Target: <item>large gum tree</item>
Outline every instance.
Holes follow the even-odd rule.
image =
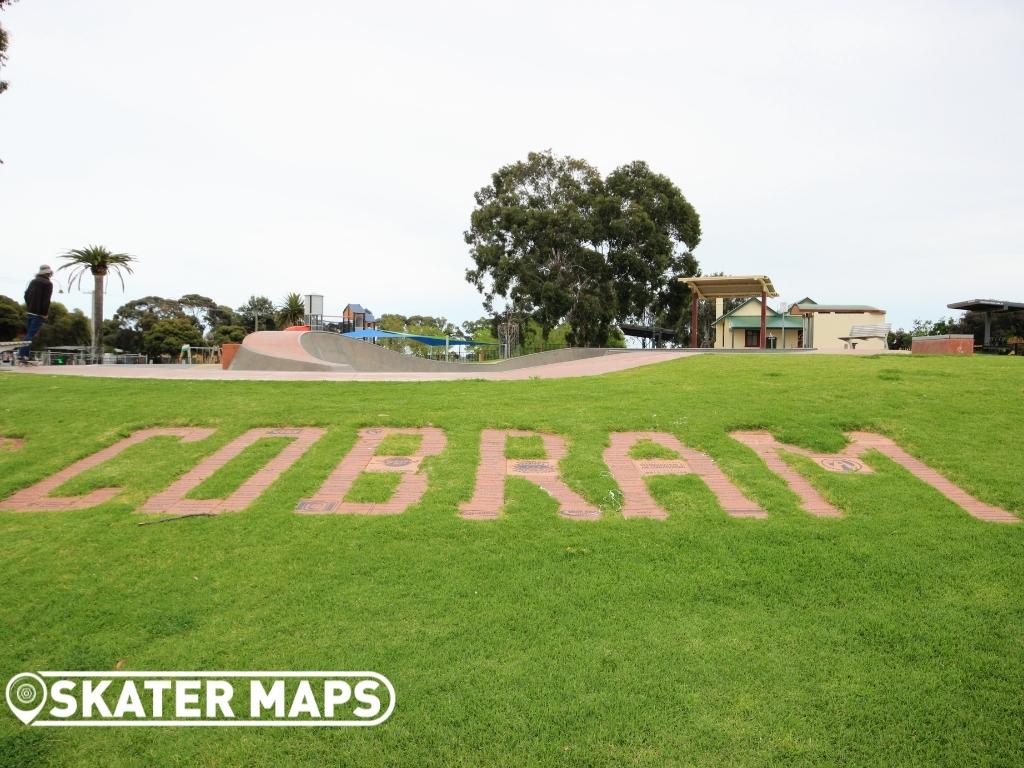
[[[121,253],[114,253],[101,246],[89,246],[82,249],[73,249],[60,256],[66,261],[58,270],[70,269],[69,284],[77,282],[80,289],[82,279],[85,274],[92,274],[93,282],[92,353],[97,358],[101,352],[101,332],[103,320],[103,300],[106,277],[112,271],[117,275],[124,289],[124,273],[133,274],[131,264],[136,261],[135,257]]]
[[[475,193],[476,204],[465,239],[475,266],[466,271],[466,279],[484,294],[484,307],[491,312],[498,296],[515,311],[532,317],[540,326],[545,340],[553,328],[565,320],[572,327],[566,339],[575,346],[599,346],[607,344],[615,322],[637,321],[682,327],[690,297],[677,278],[697,274],[698,264],[692,253],[701,237],[699,215],[671,180],[638,161],[618,168],[605,178],[586,161],[545,152],[531,152],[525,160],[505,166],[492,174],[491,183]]]

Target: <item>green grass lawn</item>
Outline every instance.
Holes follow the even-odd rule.
[[[511,382],[357,383],[160,382],[0,375],[0,435],[27,439],[24,449],[0,453],[0,499],[141,428],[151,426],[216,426],[214,437],[193,444],[154,438],[67,485],[70,494],[116,483],[125,490],[109,504],[80,512],[0,513],[0,681],[30,670],[262,670],[376,670],[395,683],[398,707],[385,725],[366,729],[31,728],[0,712],[0,766],[673,765],[1020,766],[1024,755],[1024,526],[979,522],[878,453],[867,456],[874,475],[832,475],[799,458],[792,461],[846,516],[840,520],[817,519],[799,511],[795,495],[728,431],[766,427],[785,443],[836,451],[851,428],[880,431],[979,498],[1024,516],[1024,361],[1005,358],[861,358],[732,356],[693,358],[597,378]],[[140,526],[142,501],[248,428],[326,426],[329,432],[245,512]],[[400,517],[306,516],[291,512],[297,500],[312,496],[365,426],[443,427],[448,447],[423,463],[431,483],[422,503]],[[767,520],[729,519],[695,476],[650,478],[652,493],[670,511],[667,521],[622,519],[619,492],[601,459],[610,431],[667,431],[713,456],[729,477],[768,512]],[[599,523],[560,520],[549,497],[525,479],[507,481],[507,507],[498,521],[463,521],[456,507],[471,496],[481,428],[557,431],[570,441],[562,467],[567,484],[605,512]],[[285,443],[262,439],[192,494],[225,497]],[[510,457],[536,457],[537,441],[509,441]],[[373,500],[384,491],[373,478],[352,493]],[[408,440],[394,440],[395,452],[415,449]]]

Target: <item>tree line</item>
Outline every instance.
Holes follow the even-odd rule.
[[[256,330],[276,330],[300,323],[304,320],[304,305],[300,294],[293,292],[286,295],[278,305],[265,296],[251,296],[248,301],[236,309],[199,294],[188,294],[177,299],[170,299],[154,296],[133,300],[118,308],[113,318],[104,322],[103,340],[106,347],[142,353],[152,357],[177,354],[182,345],[201,346],[219,346],[225,343],[240,343],[247,334]]]
[[[243,305],[235,309],[200,294],[187,294],[179,298],[149,296],[129,301],[117,309],[113,317],[103,322],[99,332],[103,350],[147,355],[152,358],[177,357],[182,345],[199,346],[219,346],[226,342],[239,342],[258,326],[259,330],[274,330],[301,323],[304,317],[304,306],[300,294],[288,293],[278,305],[265,296],[253,296]],[[33,349],[66,346],[89,346],[92,338],[91,321],[80,309],[70,311],[62,303],[53,301],[47,321],[33,341]],[[26,323],[25,304],[0,294],[0,338],[13,339],[24,333]]]

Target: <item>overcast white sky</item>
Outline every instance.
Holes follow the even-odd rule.
[[[522,2],[343,3],[324,0],[176,0],[22,0],[0,15],[10,35],[9,89],[0,99],[0,291],[18,299],[38,265],[71,248],[97,243],[140,258],[123,294],[116,279],[107,292],[107,315],[132,297],[198,292],[237,308],[250,294],[323,293],[330,313],[356,301],[375,311],[443,315],[456,322],[482,315],[479,296],[463,279],[469,259],[463,237],[477,190],[497,168],[540,148],[587,159],[604,173],[637,158],[673,179],[701,214],[704,237],[696,252],[704,272],[768,273],[785,300],[878,304],[898,326],[951,313],[945,304],[974,296],[1024,300],[1024,2]],[[89,312],[88,296],[74,291],[60,300]]]

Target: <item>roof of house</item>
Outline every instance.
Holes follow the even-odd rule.
[[[780,315],[766,315],[766,328],[791,329],[803,329],[803,321],[797,317]],[[760,316],[738,316],[731,319],[731,329],[760,329]]]
[[[886,311],[876,307],[865,305],[832,305],[801,302],[796,305],[801,312],[851,313],[874,312],[880,313]]]
[[[740,309],[751,302],[755,302],[760,305],[760,299],[756,297],[752,297],[747,299],[733,309],[716,318],[715,322],[716,324],[722,320],[731,316]],[[766,304],[766,316],[777,316],[779,313]],[[758,316],[758,326],[760,321]]]

